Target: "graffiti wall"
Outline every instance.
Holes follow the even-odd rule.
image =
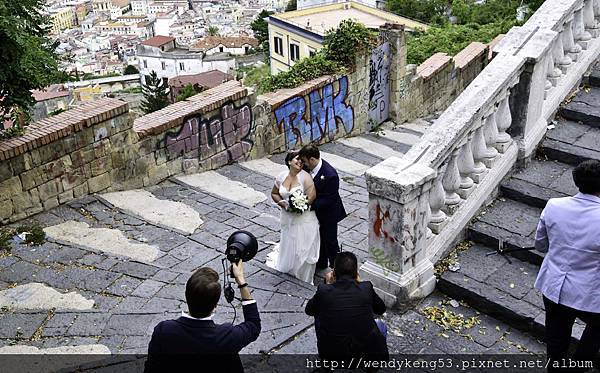
[[[253,142],[249,139],[252,128],[252,109],[247,103],[238,107],[233,103],[227,103],[221,107],[218,114],[211,117],[195,116],[186,119],[178,133],[165,133],[165,145],[170,157],[175,158],[181,156],[185,158],[197,158],[200,162],[210,158],[215,166],[221,166],[246,157],[252,148]]]
[[[390,98],[390,66],[391,60],[390,43],[386,42],[374,49],[370,57],[369,66],[369,85],[368,89],[369,97],[369,118],[374,125],[380,124],[389,118]]]
[[[352,105],[349,101],[349,82],[347,76],[343,76],[334,82],[313,90],[307,94],[292,96],[275,108],[274,113],[276,125],[285,136],[286,149],[297,148],[310,143],[331,140],[338,135],[342,136],[351,132],[355,125],[354,110]]]

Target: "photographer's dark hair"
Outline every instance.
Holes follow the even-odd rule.
[[[201,318],[209,316],[216,306],[219,300],[221,292],[221,286],[219,282],[219,276],[217,272],[210,268],[206,267],[202,267],[195,271],[186,283],[186,288],[185,292],[186,300],[189,310],[191,316],[197,318]]]
[[[290,163],[295,157],[299,155],[299,151],[293,150],[291,151],[289,151],[286,156],[284,162],[285,160],[285,164],[288,168],[290,167]]]
[[[355,278],[357,275],[358,266],[357,265],[357,258],[354,254],[350,252],[345,251],[337,254],[335,258],[334,265],[334,269],[336,278],[339,278],[345,275]]]
[[[320,152],[316,145],[307,145],[303,147],[302,147],[300,151],[299,152],[300,157],[303,158],[309,159],[311,158],[320,159]]]
[[[592,194],[596,195],[600,194],[600,161],[596,160],[588,160],[579,164],[573,171],[573,179],[580,192],[586,194]]]

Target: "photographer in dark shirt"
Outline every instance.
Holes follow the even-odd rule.
[[[244,322],[237,325],[226,324],[215,324],[212,319],[221,294],[221,287],[218,273],[211,268],[205,267],[196,270],[187,282],[185,294],[189,313],[183,313],[178,319],[161,321],[154,329],[148,350],[148,356],[145,372],[201,371],[210,372],[244,372],[238,352],[259,337],[261,323],[256,302],[250,294],[244,274],[242,260],[232,265],[232,272],[241,294],[244,318]]]
[[[367,360],[387,360],[389,356],[386,340],[387,331],[384,324],[375,320],[373,314],[381,315],[386,311],[386,307],[382,299],[375,293],[372,283],[368,281],[360,281],[357,269],[357,259],[355,255],[349,252],[341,252],[336,255],[333,271],[328,273],[325,279],[325,283],[319,285],[315,294],[307,304],[305,311],[308,315],[315,317],[315,326],[319,355],[321,359],[336,360],[347,360],[352,357]]]

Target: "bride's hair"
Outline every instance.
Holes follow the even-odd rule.
[[[285,158],[285,164],[288,168],[290,167],[290,163],[295,157],[299,155],[299,153],[297,150],[293,150],[288,152]]]

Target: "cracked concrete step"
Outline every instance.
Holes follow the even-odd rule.
[[[542,143],[540,149],[541,153],[550,159],[573,165],[576,165],[584,160],[593,159],[600,160],[600,128],[596,128],[572,121],[560,119],[556,124],[555,128],[547,131],[546,138]]]
[[[533,247],[535,232],[541,211],[540,208],[533,207],[526,204],[508,199],[500,198],[495,201],[493,205],[481,213],[468,228],[468,238],[473,241],[493,248],[497,248],[501,239],[505,249],[511,249]],[[529,250],[527,251],[516,251],[508,254],[530,264],[540,265],[545,255],[535,250]]]
[[[581,122],[590,126],[600,127],[600,88],[593,87],[581,89],[573,98],[573,99],[561,108],[560,111],[561,116],[566,119],[578,122]]]
[[[577,193],[577,189],[572,180],[572,174],[573,166],[555,161],[545,161],[533,159],[527,167],[516,172],[508,179],[502,182],[500,187],[503,197],[507,198],[539,208],[544,208],[548,200],[551,198],[563,197],[573,195]]]
[[[493,249],[483,246],[475,245],[467,250],[459,253],[457,261],[462,265],[458,272],[445,271],[438,279],[437,288],[442,292],[453,298],[465,301],[472,307],[515,328],[529,333],[540,339],[544,339],[544,321],[545,315],[542,298],[538,291],[533,287],[538,271],[538,266],[513,259],[511,264],[504,258],[497,255],[485,256]],[[576,342],[580,338],[583,328],[582,324],[576,324],[573,329],[572,337]]]

